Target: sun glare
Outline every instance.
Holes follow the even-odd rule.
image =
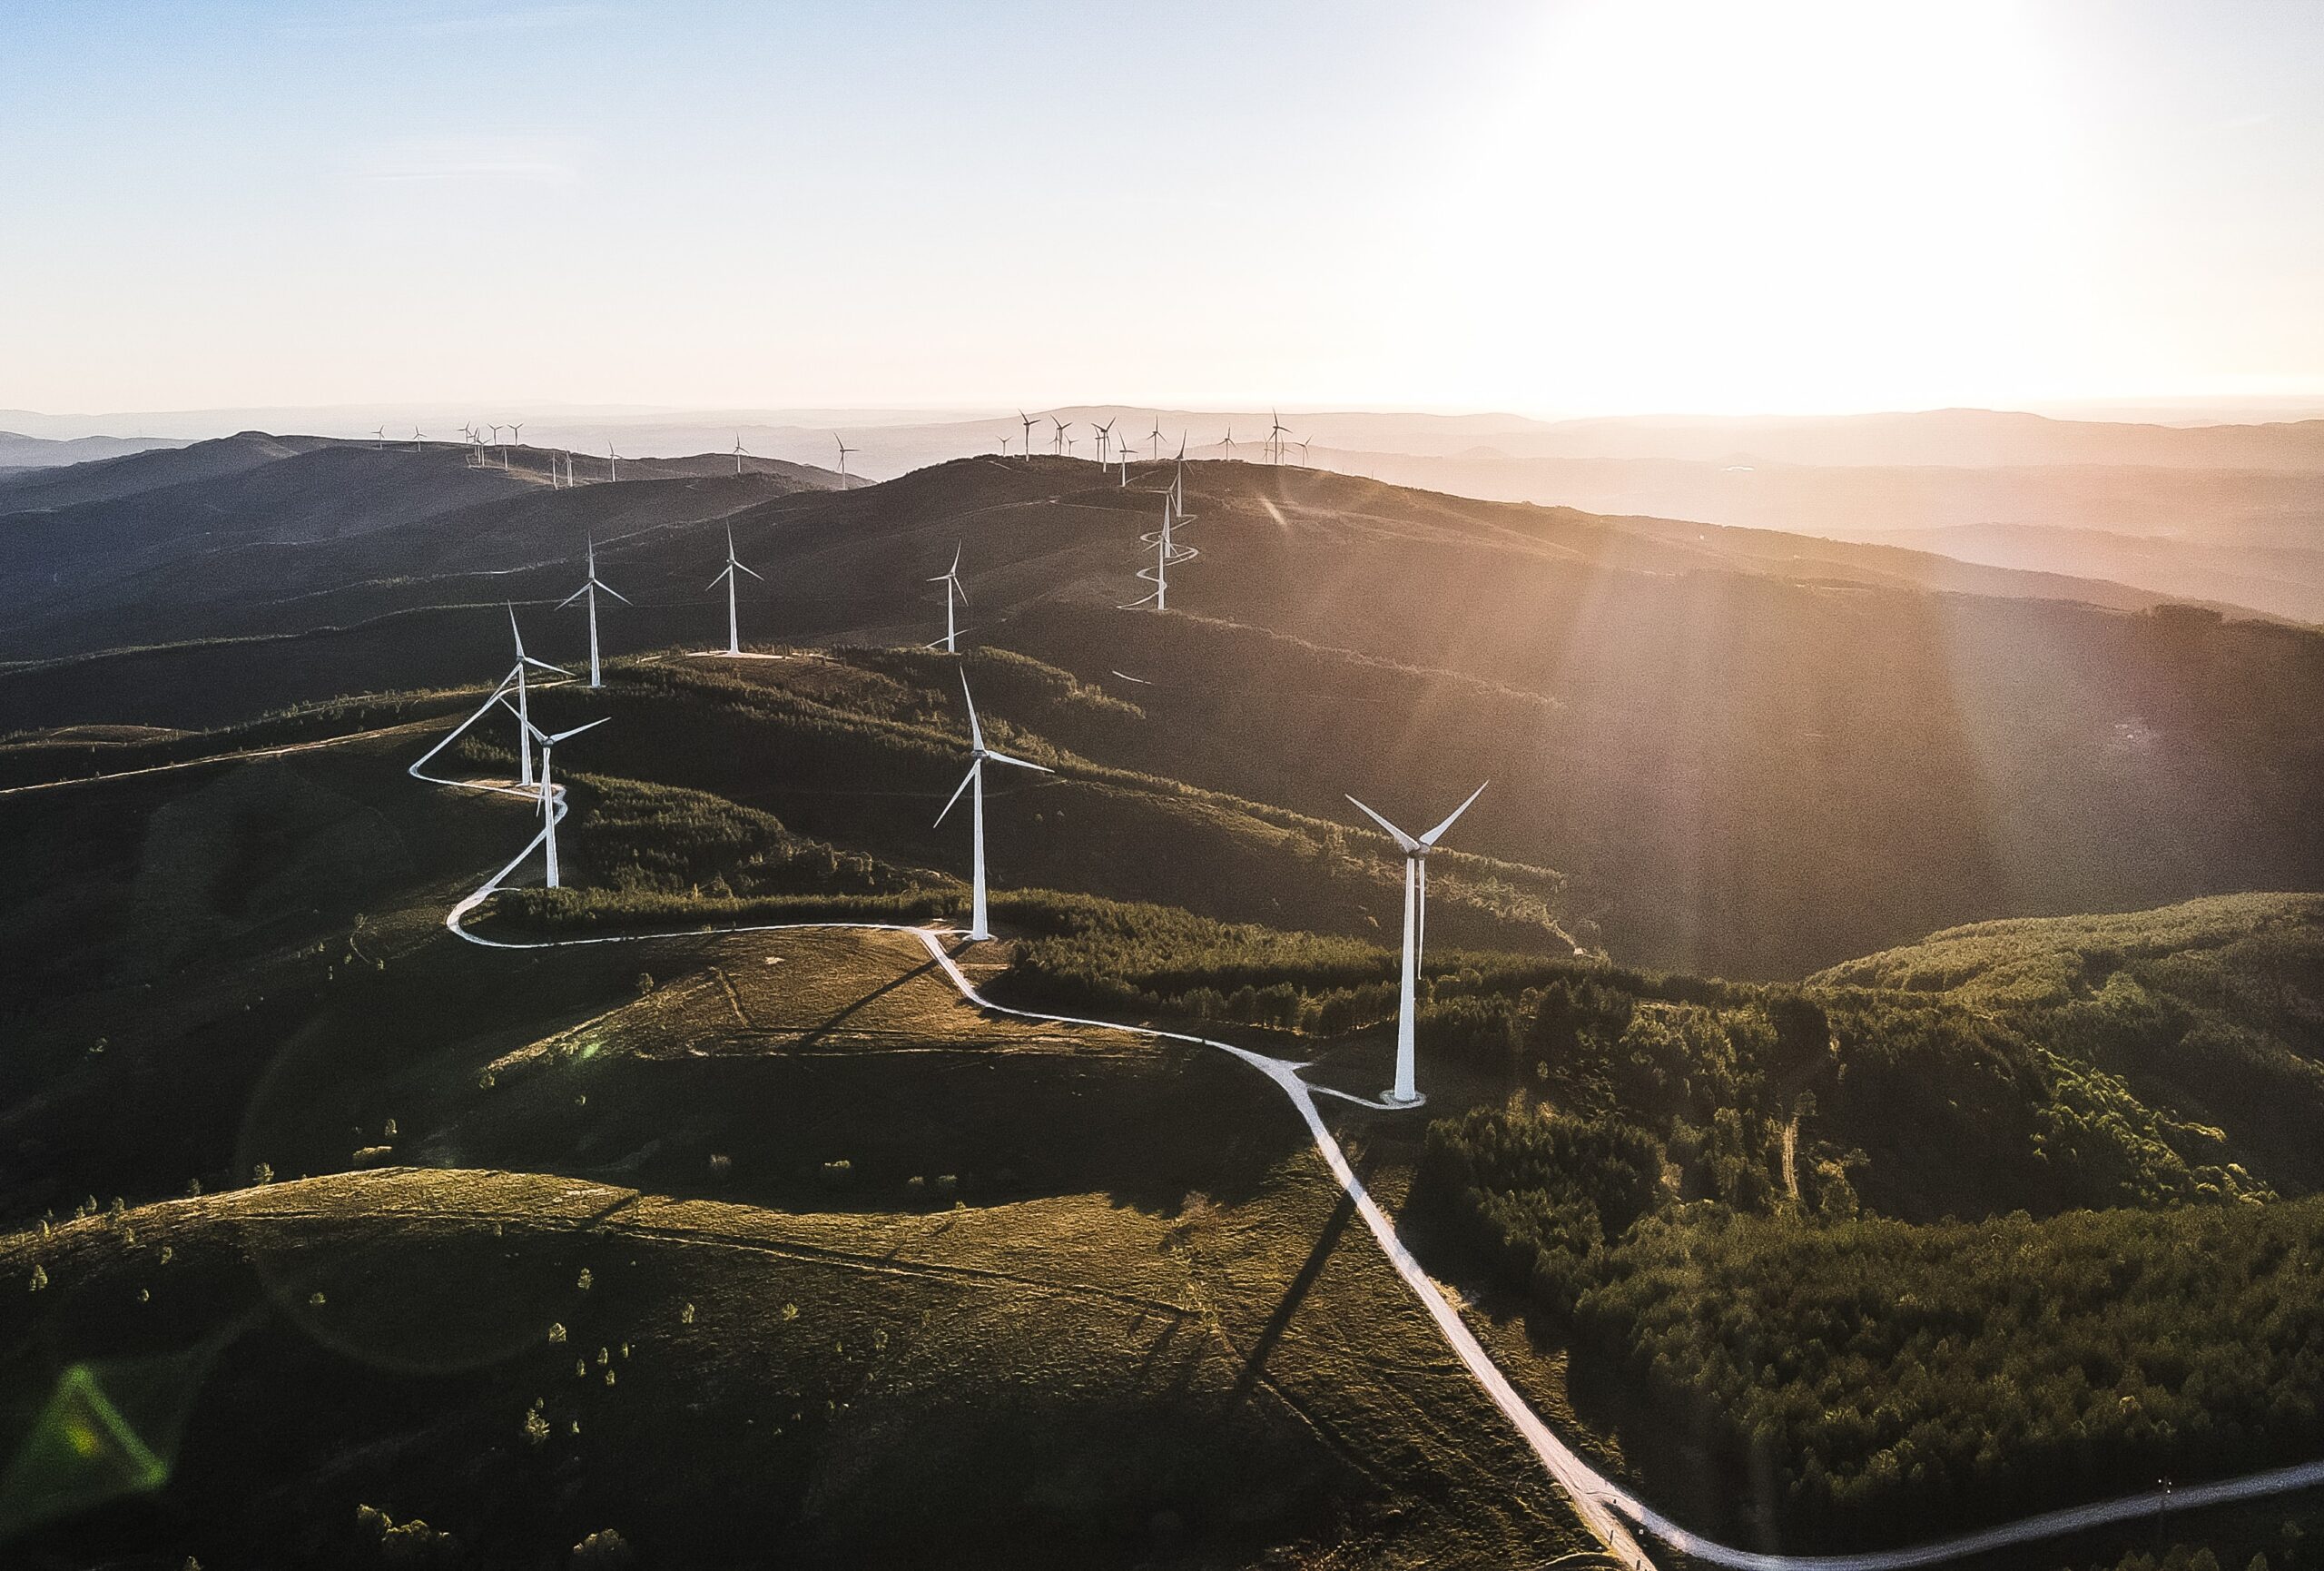
[[[1583,387],[1601,407],[1765,410],[1934,401],[1951,389],[2042,381],[2063,331],[2056,296],[2072,283],[2072,159],[2043,42],[2021,11],[2006,5],[1724,5],[1713,0],[1602,1],[1560,11],[1544,22],[1469,129],[1434,263],[1467,352],[1432,368],[1452,384],[1492,387],[1500,400],[1534,409]]]

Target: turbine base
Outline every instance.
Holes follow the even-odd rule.
[[[1380,1102],[1390,1107],[1401,1109],[1416,1108],[1424,1104],[1427,1099],[1424,1093],[1415,1092],[1408,1098],[1399,1095],[1393,1089],[1381,1092]]]

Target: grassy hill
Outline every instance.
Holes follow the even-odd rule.
[[[980,1015],[907,936],[701,932],[738,922],[956,913],[965,830],[930,824],[963,766],[957,675],[967,669],[995,742],[1059,770],[989,803],[1000,944],[963,957],[992,995],[1029,1007],[1201,1026],[1309,1063],[1315,1082],[1368,1095],[1386,1080],[1401,869],[1334,790],[1425,822],[1413,783],[1497,776],[1436,870],[1420,1026],[1425,1119],[1333,1105],[1326,1116],[1520,1386],[1568,1433],[1693,1523],[1786,1546],[1868,1543],[1954,1514],[2057,1504],[2162,1466],[2189,1477],[2304,1453],[2309,1297],[2320,899],[2245,895],[2134,915],[1978,924],[1781,986],[1612,965],[1595,947],[1621,908],[1513,848],[1581,841],[1648,798],[1583,691],[1413,658],[1418,622],[1335,644],[1236,618],[1117,615],[1039,582],[1081,560],[1080,529],[1127,525],[1118,491],[1049,502],[1043,473],[988,465],[973,492],[1033,553],[1023,580],[971,588],[1009,643],[956,661],[910,648],[763,649],[761,660],[620,652],[604,690],[537,689],[543,724],[614,721],[561,753],[568,890],[515,884],[480,914],[494,937],[665,935],[513,953],[461,944],[442,914],[535,832],[527,804],[414,783],[402,770],[500,667],[497,631],[414,637],[497,618],[412,610],[341,635],[226,642],[44,667],[11,682],[143,667],[185,708],[270,668],[329,692],[379,659],[445,672],[444,683],[189,727],[96,719],[0,742],[7,814],[0,1122],[0,1289],[1,1349],[16,1376],[0,1418],[0,1514],[50,1560],[359,1565],[431,1553],[543,1566],[609,1527],[654,1564],[939,1558],[965,1536],[995,1563],[1509,1565],[1586,1547],[1576,1527],[1348,1213],[1277,1091],[1224,1054]],[[2138,1261],[2142,1290],[2077,1309],[2082,1393],[2013,1299],[2012,1259],[2076,1271],[2097,1253]],[[732,476],[598,489],[636,517],[625,591],[658,550],[699,549]],[[830,573],[960,521],[929,481],[894,540],[868,512],[799,548]],[[44,1440],[96,1390],[150,1451],[66,1464]],[[2001,1421],[2009,1380],[2042,1394],[2037,1440],[1985,1463],[1960,1437]],[[495,720],[438,761],[450,776],[507,777],[513,722]],[[875,494],[743,502],[763,542]],[[1908,878],[1942,835],[1850,869],[1834,851],[1812,890]],[[2156,1415],[2085,1455],[2056,1437],[2128,1393]],[[1867,1257],[1925,1286],[1917,1307],[1847,1286],[1828,1262]],[[2142,620],[2128,638],[2215,637],[2221,691],[2271,647]],[[1807,836],[1809,797],[1758,783],[1733,798]],[[1819,834],[1861,850],[1882,825],[1827,807]],[[513,548],[558,494],[504,502]],[[1871,1339],[1842,1357],[1830,1327],[1846,1312]],[[665,488],[706,517],[653,524]]]
[[[455,684],[506,663],[505,598],[522,605],[535,647],[568,661],[579,647],[581,612],[549,610],[577,583],[580,540],[596,535],[601,573],[635,604],[604,608],[608,647],[625,653],[718,643],[724,607],[705,589],[728,533],[766,578],[743,583],[743,637],[820,645],[919,644],[942,628],[927,578],[965,541],[972,642],[1024,651],[1137,708],[1145,724],[1060,720],[1059,744],[1116,766],[1350,825],[1349,791],[1393,813],[1428,814],[1417,780],[1497,782],[1462,829],[1463,848],[1570,874],[1573,903],[1625,958],[1726,975],[1794,976],[1944,925],[2000,914],[2148,905],[2238,888],[2311,886],[2324,880],[2319,726],[2307,697],[2324,679],[2324,637],[2173,608],[2131,614],[2056,598],[2073,587],[2016,580],[2016,593],[1962,593],[1953,568],[1892,550],[1430,496],[1343,476],[1225,462],[1189,466],[1190,541],[1206,554],[1179,569],[1169,617],[1118,613],[1158,504],[1150,465],[1126,489],[1086,462],[965,460],[846,492],[763,493],[773,479],[728,474],[523,494],[343,538],[251,547],[268,589],[252,595],[235,555],[173,566],[184,608],[147,595],[90,623],[98,641],[260,636],[20,667],[0,675],[0,726],[27,730],[96,722],[204,727],[351,692]],[[307,458],[427,465],[432,455],[336,450]],[[25,637],[44,644],[70,619],[45,612]]]
[[[0,1329],[19,1370],[83,1371],[166,1460],[155,1499],[121,1488],[119,1455],[30,1451],[0,1499],[15,1529],[56,1498],[116,1497],[114,1510],[34,1527],[18,1552],[67,1557],[161,1552],[289,1565],[400,1565],[359,1507],[426,1526],[490,1565],[562,1565],[568,1546],[611,1527],[652,1565],[914,1559],[1065,1566],[1254,1562],[1273,1550],[1369,1565],[1485,1565],[1574,1544],[1544,1486],[1526,1484],[1478,1395],[1444,1372],[1376,1254],[1337,1240],[1316,1176],[1292,1163],[1249,1205],[1128,1209],[1096,1194],[914,1214],[786,1211],[529,1175],[411,1168],[268,1186],[84,1220],[0,1250],[11,1287]],[[46,1286],[21,1290],[36,1262]]]

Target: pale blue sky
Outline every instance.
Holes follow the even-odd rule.
[[[1104,400],[1177,404],[1507,408],[1539,413],[1859,408],[2324,390],[2324,5],[1644,0],[1421,5],[13,5],[0,15],[0,406],[62,411],[294,403],[561,400],[710,406],[1027,404]]]

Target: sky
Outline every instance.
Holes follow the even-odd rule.
[[[846,4],[83,4],[0,6],[0,406],[54,412],[488,400],[721,408],[994,408],[1100,400],[1175,406],[1757,413],[2324,394],[2324,7],[2306,1],[1467,0],[1101,6],[848,0]]]

